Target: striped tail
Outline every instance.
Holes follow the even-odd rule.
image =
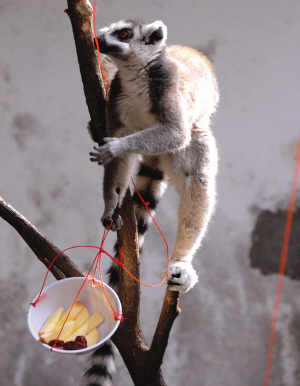
[[[139,193],[135,191],[132,197],[134,204],[135,213],[138,223],[138,236],[140,252],[144,241],[144,236],[151,222],[151,218],[144,204],[140,199],[139,194],[147,204],[152,216],[154,216],[157,205],[161,198],[167,186],[167,181],[163,172],[157,167],[157,159],[154,157],[149,158],[142,163],[136,177],[135,185]]]
[[[113,385],[112,381],[115,370],[114,358],[115,354],[115,349],[113,343],[109,340],[92,354],[89,359],[89,369],[85,373],[81,381],[80,386],[111,386]]]
[[[85,373],[81,379],[80,386],[113,386],[112,380],[116,370],[114,360],[116,349],[114,345],[110,339],[105,344],[91,354],[88,360],[88,364],[89,368]],[[109,278],[108,282],[109,286],[116,290],[118,282],[118,264],[112,261],[112,264],[108,271]],[[114,258],[119,259],[118,243],[116,243],[114,247]]]

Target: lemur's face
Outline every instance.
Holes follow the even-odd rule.
[[[146,55],[146,56],[155,54],[155,51],[159,51],[165,44],[167,33],[166,26],[161,21],[157,21],[151,24],[148,24],[144,22],[133,20],[125,20],[112,24],[110,27],[101,29],[97,38],[99,44],[100,52],[108,55],[115,59],[126,60],[131,56],[135,55],[142,56]]]

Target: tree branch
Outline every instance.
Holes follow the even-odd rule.
[[[157,327],[153,338],[149,353],[149,362],[153,368],[153,371],[161,366],[166,347],[167,347],[169,335],[174,322],[174,321],[181,311],[178,305],[179,302],[180,292],[172,291],[167,288],[161,312]]]
[[[10,204],[6,203],[2,197],[0,197],[0,216],[10,224],[20,235],[32,250],[40,261],[48,268],[52,261],[61,251],[54,245],[43,235],[39,231],[36,227],[29,222],[26,218],[14,209]],[[59,280],[66,277],[80,276],[84,276],[83,271],[64,254],[61,254],[56,260],[50,269],[55,278]]]

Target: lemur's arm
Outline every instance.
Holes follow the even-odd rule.
[[[91,161],[105,165],[113,159],[121,154],[126,153],[151,154],[163,153],[178,149],[183,148],[190,142],[191,136],[190,130],[187,130],[187,125],[175,119],[165,124],[158,124],[150,128],[148,128],[127,136],[118,138],[114,137],[103,138],[106,144],[100,147],[93,147],[97,152],[91,152]]]

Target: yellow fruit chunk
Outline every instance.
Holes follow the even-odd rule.
[[[78,301],[76,301],[71,311],[71,313],[70,310],[71,308],[71,307],[63,314],[62,314],[57,323],[58,328],[60,326],[61,328],[63,324],[66,320],[68,318],[68,321],[73,321],[83,308],[84,307],[83,304]],[[69,311],[70,313],[70,314],[68,317]]]
[[[63,341],[73,341],[75,340],[77,336],[85,336],[87,334],[88,326],[87,322],[80,327],[80,328],[76,330]],[[74,323],[76,322],[74,321],[73,321]]]
[[[47,320],[40,330],[39,333],[40,337],[43,334],[48,332],[52,330],[60,318],[63,312],[64,308],[65,307],[60,307],[54,311]]]
[[[104,319],[100,313],[99,312],[95,312],[87,321],[88,325],[88,329],[86,333],[87,334],[89,334],[93,329],[98,327],[104,320]]]
[[[72,333],[74,329],[75,323],[75,321],[69,321],[68,323],[67,321],[60,335],[59,334],[60,333],[61,328],[59,329],[52,330],[48,332],[43,334],[40,336],[40,340],[43,342],[48,343],[52,340],[53,340],[57,339],[58,335],[59,335],[59,340],[61,340],[65,341]]]
[[[98,342],[99,337],[99,333],[97,329],[95,328],[88,333],[85,337],[87,341],[87,347],[90,347],[94,345]]]
[[[75,321],[67,321],[65,324],[61,334],[59,337],[60,340],[66,341],[68,338],[73,332],[75,328]]]
[[[89,313],[86,307],[84,305],[83,307],[79,313],[77,315],[74,320],[75,320],[75,330],[76,330],[82,326],[89,318]]]

